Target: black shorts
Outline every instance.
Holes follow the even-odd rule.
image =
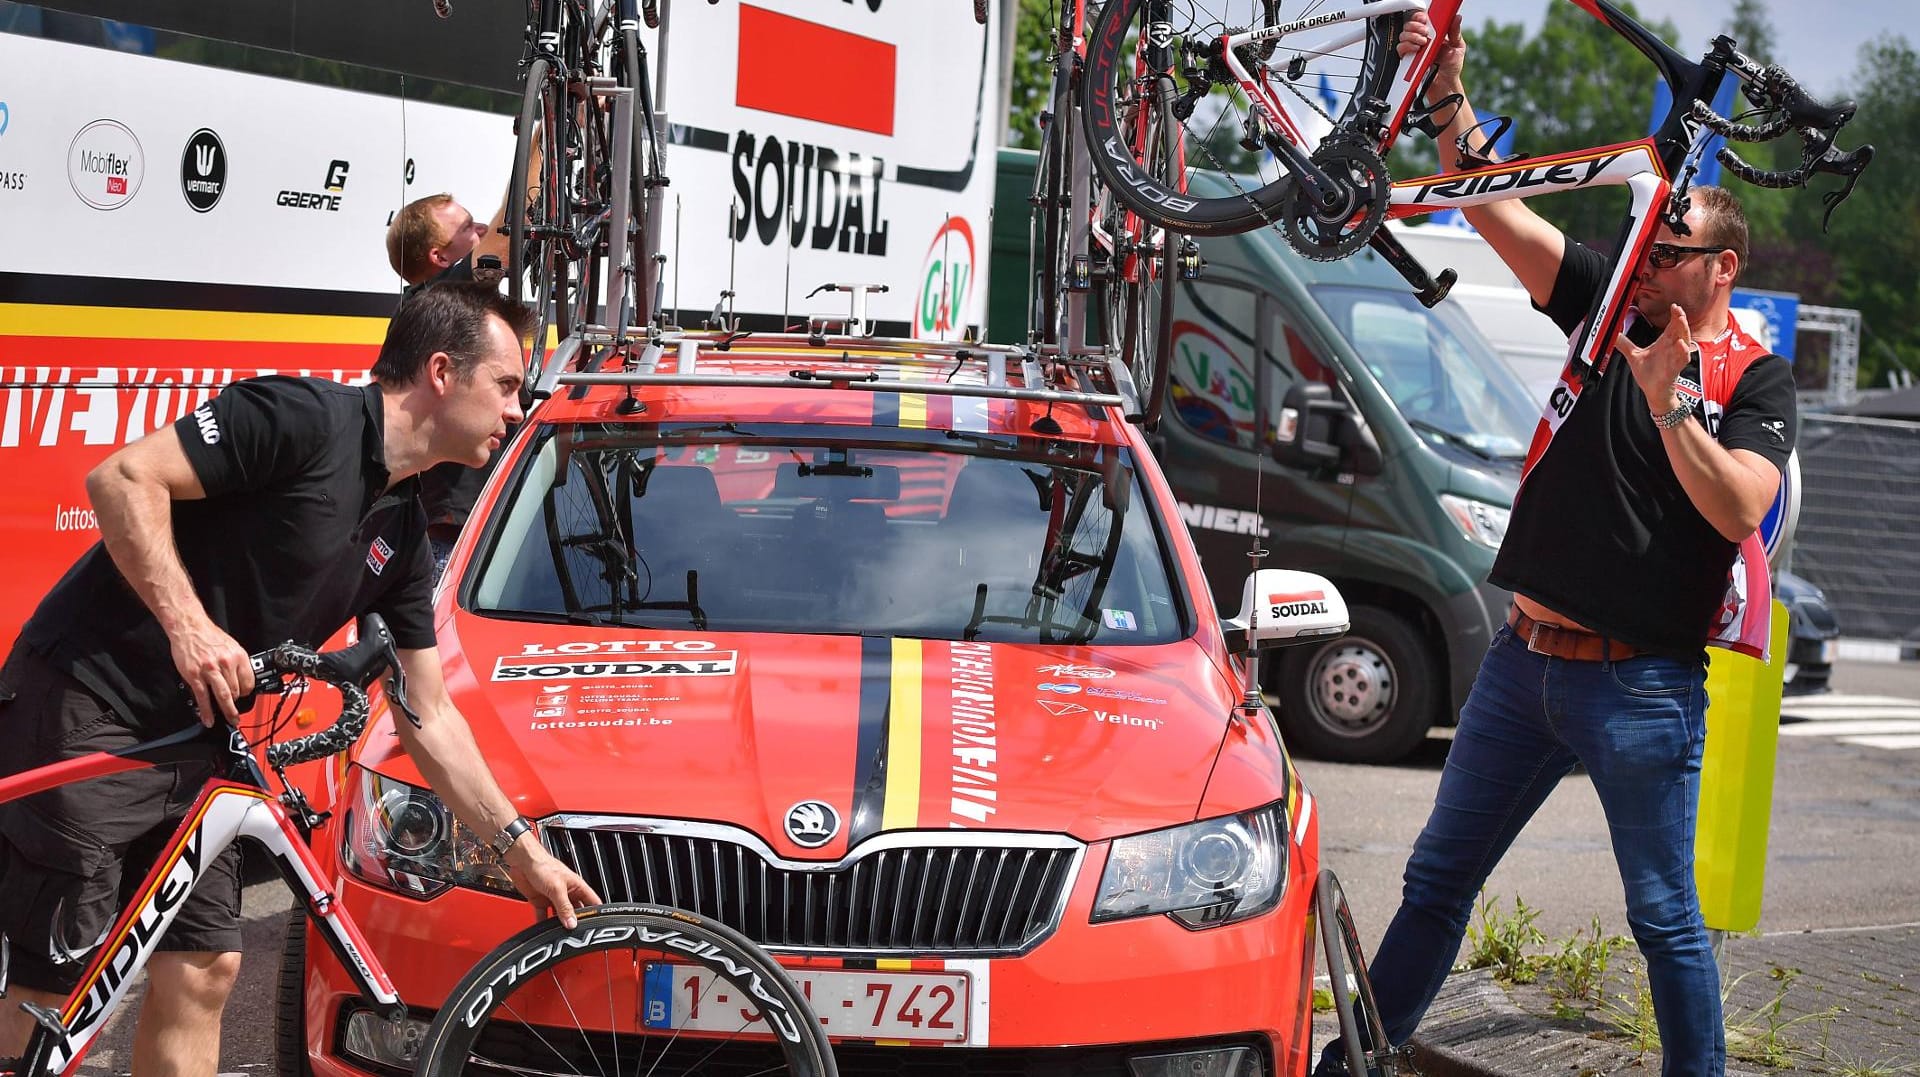
[[[193,759],[74,783],[0,805],[0,930],[9,940],[11,982],[37,990],[64,993],[76,986],[89,958],[142,882],[208,778],[215,773],[224,751],[209,743],[203,760]],[[119,715],[75,680],[17,647],[0,673],[0,775],[23,772],[59,760],[139,743],[143,737],[129,729]],[[159,945],[163,951],[222,952],[240,950],[240,851],[235,843],[210,864]]]

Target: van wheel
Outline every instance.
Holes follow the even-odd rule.
[[[1385,763],[1404,757],[1423,740],[1433,718],[1435,694],[1434,663],[1420,634],[1404,618],[1379,607],[1357,605],[1350,607],[1351,628],[1347,634],[1324,643],[1289,650],[1279,662],[1277,676],[1269,684],[1281,701],[1277,718],[1288,746],[1315,757],[1342,762]]]
[[[275,1027],[275,1058],[277,1073],[283,1077],[311,1077],[304,1025],[304,1005],[307,919],[303,910],[296,908],[288,919],[276,996]]]

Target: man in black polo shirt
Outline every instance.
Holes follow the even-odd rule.
[[[380,612],[392,630],[422,725],[394,724],[410,757],[463,824],[504,849],[504,867],[524,896],[571,922],[573,904],[597,902],[589,887],[527,835],[446,692],[432,624],[430,564],[414,476],[441,461],[482,466],[520,413],[521,341],[531,326],[529,313],[483,286],[447,285],[417,299],[394,319],[366,387],[309,378],[270,377],[236,382],[193,413],[113,454],[87,477],[102,537],[53,588],[25,626],[0,675],[0,715],[9,745],[0,773],[13,773],[95,751],[133,745],[200,722],[239,721],[234,702],[253,689],[248,654],[289,639],[314,647],[362,612]],[[19,1001],[56,1006],[76,983],[90,954],[224,752],[210,738],[202,759],[70,785],[0,806],[0,931],[10,940],[11,982],[0,1010],[0,1056],[19,1055],[30,1027]],[[150,980],[134,1045],[134,1072],[212,1076],[218,1053],[220,1013],[239,969],[239,880],[236,846],[199,883],[148,966]]]
[[[1479,889],[1526,822],[1574,765],[1584,765],[1608,819],[1633,934],[1645,958],[1663,1054],[1663,1075],[1719,1075],[1725,1069],[1720,984],[1695,892],[1693,846],[1706,702],[1704,648],[1753,622],[1733,620],[1729,571],[1772,502],[1796,433],[1795,399],[1789,366],[1748,337],[1729,316],[1729,295],[1747,253],[1746,219],[1726,191],[1695,187],[1684,238],[1663,224],[1634,295],[1635,312],[1603,369],[1583,383],[1562,378],[1570,410],[1554,409],[1535,443],[1490,580],[1516,595],[1507,626],[1497,632],[1464,707],[1429,818],[1406,865],[1403,900],[1369,969],[1388,1038],[1405,1043],[1453,965]],[[1464,211],[1543,309],[1571,334],[1605,283],[1606,258],[1570,240],[1517,200]],[[1459,91],[1464,46],[1456,19],[1440,49],[1430,99]],[[1477,121],[1463,102],[1438,140],[1446,167],[1455,168],[1452,147]],[[1402,38],[1402,50],[1424,48],[1433,29],[1419,13]],[[1341,1072],[1335,1046],[1316,1073]]]

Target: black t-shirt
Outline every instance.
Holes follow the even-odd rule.
[[[472,255],[469,254],[432,277],[418,283],[408,285],[404,290],[399,306],[403,306],[422,292],[438,284],[453,282],[472,282],[474,278]]]
[[[1624,358],[1615,354],[1600,378],[1590,381],[1521,487],[1490,580],[1606,635],[1658,654],[1689,660],[1699,658],[1726,599],[1729,569],[1738,550],[1697,511],[1676,476],[1646,399]],[[1796,440],[1797,420],[1791,368],[1784,358],[1766,352],[1731,325],[1720,339],[1698,341],[1710,370],[1704,383],[1698,364],[1689,364],[1678,383],[1695,387],[1732,379],[1733,389],[1725,407],[1703,402],[1691,421],[1704,422],[1724,448],[1753,450],[1783,468]],[[1569,240],[1550,301],[1542,310],[1570,335],[1586,316],[1593,297],[1604,285],[1608,259]],[[1659,336],[1649,323],[1638,319],[1628,335],[1643,346]]]
[[[434,646],[431,603],[432,565],[425,539],[425,521],[413,479],[386,490],[390,476],[384,460],[382,402],[378,385],[354,387],[323,379],[272,377],[237,381],[174,425],[180,441],[207,497],[172,502],[172,526],[179,555],[209,616],[251,653],[288,640],[317,647],[348,621],[369,610],[382,614],[403,650]],[[97,541],[51,590],[21,631],[20,642],[100,695],[137,729],[162,733],[184,726],[192,717],[164,632]]]

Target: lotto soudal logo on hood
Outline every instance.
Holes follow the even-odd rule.
[[[138,139],[128,127],[116,120],[98,119],[82,128],[74,137],[68,152],[68,172],[72,188],[77,196],[92,208],[105,211],[117,209],[137,195],[144,173],[144,155]]]
[[[552,646],[529,643],[520,654],[500,656],[496,661],[491,680],[642,679],[661,676],[731,676],[736,672],[737,651],[716,649],[710,640],[609,640],[560,643]]]

